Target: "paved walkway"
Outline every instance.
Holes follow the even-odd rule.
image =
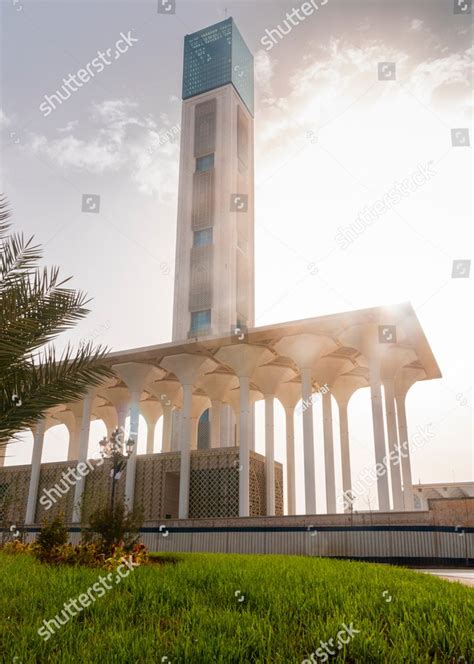
[[[433,575],[451,581],[455,581],[474,587],[474,569],[467,568],[457,569],[428,569],[416,568],[416,571]]]

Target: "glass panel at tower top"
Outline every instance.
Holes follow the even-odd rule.
[[[252,115],[254,110],[253,57],[231,17],[221,22],[185,37],[184,50],[183,83],[183,100],[227,84],[232,83]]]

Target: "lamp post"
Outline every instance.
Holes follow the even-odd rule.
[[[116,428],[111,434],[110,438],[105,437],[99,441],[100,451],[102,458],[112,460],[112,468],[110,472],[112,479],[111,504],[111,512],[114,513],[116,487],[116,483],[120,477],[134,448],[135,442],[134,438],[130,438],[123,444],[123,430]]]

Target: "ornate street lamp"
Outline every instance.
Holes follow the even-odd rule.
[[[105,437],[99,441],[100,451],[102,458],[112,460],[112,468],[110,472],[112,480],[111,503],[111,512],[114,512],[116,488],[116,484],[126,466],[128,459],[132,455],[135,443],[134,438],[129,438],[124,445],[123,438],[123,432],[117,428],[111,434],[110,438]]]

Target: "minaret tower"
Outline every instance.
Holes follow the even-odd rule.
[[[173,342],[205,336],[230,334],[236,328],[252,327],[254,322],[254,132],[253,114],[254,98],[253,57],[231,17],[223,21],[185,37],[184,50],[181,139],[173,325]]]

